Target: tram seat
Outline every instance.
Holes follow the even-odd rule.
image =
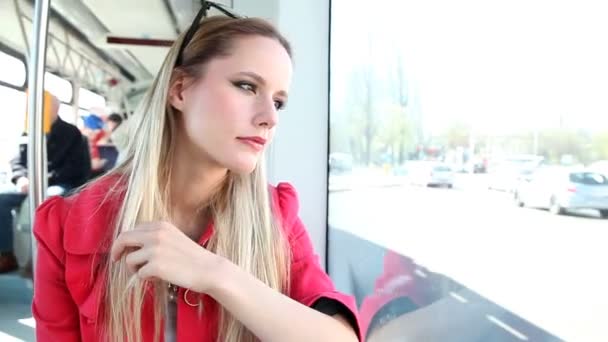
[[[13,227],[14,253],[17,259],[18,264],[20,268],[24,268],[28,265],[32,263],[31,221],[29,211],[29,200],[25,199],[19,208],[12,210],[13,220]]]
[[[21,269],[29,267],[32,263],[33,260],[32,255],[32,227],[30,213],[29,209],[30,205],[29,200],[26,198],[22,203],[19,208],[14,209],[11,211],[13,218],[13,248],[18,264]],[[65,195],[62,190],[55,188],[53,189],[49,188],[49,196],[60,195]]]

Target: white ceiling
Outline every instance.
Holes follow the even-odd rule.
[[[60,70],[65,76],[83,79],[76,70],[80,64],[77,59],[74,66],[62,62],[68,40],[71,48],[87,56],[97,65],[110,70],[110,74],[117,75],[119,71],[113,61],[132,74],[138,83],[150,81],[157,72],[169,48],[110,44],[105,43],[107,35],[132,38],[176,39],[178,29],[183,32],[189,26],[193,17],[200,7],[200,0],[51,0],[52,8],[77,30],[81,32],[95,47],[106,52],[106,56],[98,55],[94,48],[78,38],[62,25],[58,18],[51,18],[49,32],[56,37],[56,41],[49,42],[49,49],[47,53],[47,67],[51,70]],[[22,53],[26,51],[25,41],[21,32],[13,0],[0,0],[0,41]],[[33,10],[30,0],[17,0],[24,17],[31,18]],[[231,8],[234,0],[216,0],[214,1]],[[31,21],[25,21],[26,35],[31,38]],[[100,80],[106,79],[110,76],[94,73],[94,77],[101,76]],[[171,14],[172,9],[175,20]],[[216,14],[216,10],[210,13]]]
[[[137,38],[175,39],[176,31],[166,7],[161,0],[84,0],[83,2],[91,11],[107,28],[113,36]],[[168,48],[156,47],[129,46],[128,49],[137,59],[152,75],[159,69]]]
[[[136,38],[175,39],[177,34],[173,21],[164,0],[83,0],[83,2],[114,36]],[[153,76],[160,67],[169,48],[137,46],[126,47]],[[181,31],[185,30],[200,7],[200,0],[167,0],[172,8],[178,22],[178,29]],[[232,0],[216,0],[215,2],[229,7],[232,6]]]

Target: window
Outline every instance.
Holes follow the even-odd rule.
[[[73,106],[62,103],[61,102],[58,112],[59,117],[64,121],[71,124],[75,125],[76,121],[74,115]]]
[[[79,107],[88,110],[95,108],[105,108],[106,104],[106,101],[104,97],[85,88],[80,88],[79,91],[79,104],[78,102]]]
[[[570,181],[574,183],[586,185],[608,185],[608,178],[598,173],[583,172],[581,173],[576,173],[570,174]]]
[[[26,67],[24,63],[19,59],[15,57],[0,51],[0,81],[7,83],[16,87],[23,87],[25,83],[26,79]]]
[[[44,85],[45,89],[57,97],[61,102],[68,103],[72,102],[73,92],[73,88],[72,83],[54,74],[49,72],[45,72],[45,83]]]
[[[2,176],[2,174],[7,175],[10,170],[9,162],[16,152],[19,138],[25,127],[26,98],[25,93],[5,86],[0,86],[0,102],[2,105],[2,123],[0,126],[0,183],[8,178]]]
[[[597,164],[593,172],[574,173],[573,180],[583,184],[605,184],[599,161],[608,159],[608,51],[596,42],[608,41],[608,24],[604,7],[591,1],[580,7],[555,2],[411,1],[333,0],[331,11],[328,228],[328,270],[338,288],[356,296],[367,341],[608,341],[604,317],[608,317],[608,280],[601,271],[607,258],[606,237],[604,190],[592,188],[594,207],[558,215],[533,207],[550,205],[552,183],[521,182],[532,174],[550,177],[550,173],[534,173],[537,169],[562,170]],[[453,170],[453,188],[439,188],[430,183],[429,166],[443,164]],[[512,202],[516,188],[525,187],[527,208],[519,208]],[[558,190],[563,189],[569,171],[560,172]]]

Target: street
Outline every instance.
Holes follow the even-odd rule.
[[[348,191],[332,191],[329,196],[329,226],[344,231],[413,259],[430,270],[451,278],[475,292],[560,338],[569,341],[608,341],[608,332],[605,327],[608,310],[608,276],[605,271],[605,262],[608,258],[608,222],[599,218],[595,212],[580,212],[562,216],[553,216],[545,210],[516,207],[509,194],[487,190],[480,175],[460,175],[453,189],[427,188],[404,185],[381,187],[361,187]]]

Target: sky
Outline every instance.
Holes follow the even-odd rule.
[[[365,2],[361,0],[334,0],[332,14],[332,78],[344,77],[355,63],[373,64],[374,69],[380,69],[400,51],[411,87],[415,89],[426,128],[434,132],[440,131],[452,121],[468,121],[481,133],[502,133],[530,128],[553,128],[561,126],[592,130],[608,130],[608,19],[608,6],[599,1],[534,1],[530,0],[496,1],[464,0],[460,1],[406,0],[381,0]],[[336,78],[333,91],[339,102],[345,89]],[[373,47],[371,54],[366,51],[366,42],[370,40]]]

